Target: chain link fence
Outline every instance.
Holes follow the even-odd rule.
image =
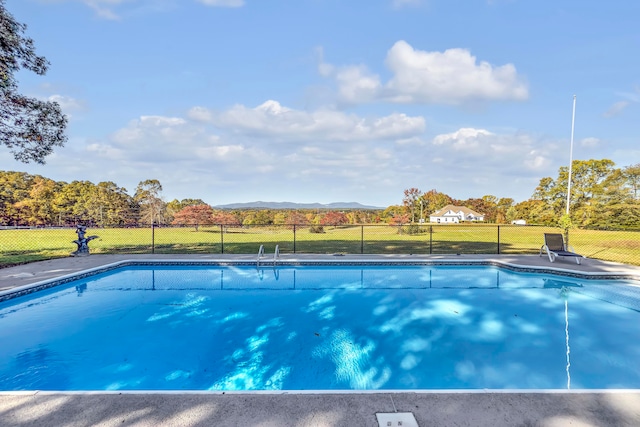
[[[92,253],[115,254],[187,254],[191,253],[232,254],[256,254],[262,244],[266,253],[273,253],[277,244],[281,253],[356,254],[538,254],[543,242],[543,233],[561,233],[560,228],[525,225],[453,224],[448,225],[424,224],[395,225],[381,224],[320,226],[274,225],[230,226],[219,224],[207,224],[195,226],[155,226],[120,228],[89,228],[86,236],[98,235],[89,245]],[[0,228],[0,267],[20,263],[50,258],[67,256],[74,250],[75,228],[6,228]],[[590,258],[640,265],[640,231],[626,231],[572,229],[569,233],[569,241],[576,251]]]

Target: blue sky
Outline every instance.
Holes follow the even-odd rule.
[[[6,150],[0,150],[0,168],[43,175],[58,180],[114,181],[132,193],[140,180],[160,179],[165,199],[200,198],[212,205],[259,200],[329,203],[348,200],[382,207],[401,203],[404,188],[436,189],[460,200],[490,194],[522,201],[530,197],[541,177],[556,177],[559,166],[568,165],[573,95],[577,95],[574,159],[610,158],[620,167],[640,163],[640,31],[637,24],[640,1],[408,0],[6,0],[6,8],[28,27],[27,34],[35,40],[38,53],[47,57],[52,65],[45,77],[23,72],[17,76],[22,93],[59,102],[70,119],[67,145],[48,158],[46,166],[18,164]]]

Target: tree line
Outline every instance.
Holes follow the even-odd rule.
[[[531,197],[527,200],[517,203],[511,198],[501,198],[491,195],[463,200],[457,200],[446,194],[433,190],[423,192],[414,187],[405,190],[402,205],[390,206],[385,212],[392,216],[392,222],[401,223],[415,222],[419,214],[425,212],[432,213],[450,204],[466,207],[484,215],[485,222],[501,224],[522,220],[530,224],[554,226],[565,226],[564,221],[570,225],[586,228],[613,229],[640,229],[640,163],[622,168],[616,168],[614,162],[608,159],[575,160],[572,162],[571,189],[568,218],[566,214],[569,167],[560,167],[557,178],[547,177],[542,178]]]
[[[378,210],[355,210],[333,211],[318,209],[282,210],[268,209],[245,209],[227,210],[215,209],[200,199],[188,199],[164,201],[162,193],[163,189],[159,179],[150,179],[140,182],[131,196],[125,188],[110,181],[95,183],[88,181],[58,182],[39,175],[31,175],[24,172],[0,171],[0,226],[73,226],[80,224],[99,227],[164,225],[190,225],[197,229],[199,225],[218,224],[229,226],[272,225],[287,225],[291,224],[315,226],[374,223],[383,221]]]
[[[485,222],[503,224],[522,219],[531,224],[558,226],[565,212],[568,171],[568,167],[560,167],[556,180],[550,177],[542,178],[530,199],[517,203],[511,198],[501,198],[491,195],[459,200],[433,189],[425,193],[414,187],[405,190],[402,204],[390,206],[382,211],[370,210],[351,210],[333,211],[318,209],[281,210],[277,209],[246,209],[226,210],[216,209],[199,199],[186,199],[164,202],[161,183],[156,179],[148,179],[139,183],[132,195],[112,181],[93,183],[89,181],[58,182],[42,176],[22,172],[0,171],[0,226],[74,226],[79,223],[91,226],[185,225],[197,227],[206,224],[219,224],[229,226],[273,225],[293,225],[314,226],[320,232],[324,226],[333,225],[386,223],[395,224],[416,223],[449,204],[464,206],[484,215]],[[640,164],[618,169],[610,159],[573,161],[570,212],[571,223],[576,226],[598,228],[640,228]]]

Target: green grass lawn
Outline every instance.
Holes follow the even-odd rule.
[[[265,252],[272,253],[278,244],[282,253],[415,254],[498,254],[498,239],[500,254],[537,254],[543,241],[543,232],[560,232],[554,228],[530,226],[503,226],[472,224],[467,225],[426,225],[418,228],[423,232],[413,234],[399,233],[399,228],[386,225],[362,226],[324,227],[325,233],[311,233],[308,228],[297,229],[295,233],[290,227],[264,227],[230,228],[221,234],[219,226],[194,228],[157,228],[153,231],[149,228],[119,228],[89,229],[86,235],[99,235],[88,244],[92,253],[153,253],[194,253],[257,253],[261,244],[265,245]],[[77,248],[72,241],[76,239],[75,229],[42,229],[0,230],[0,266],[67,256]],[[587,257],[640,265],[640,232],[621,231],[571,230],[570,243],[577,251]]]

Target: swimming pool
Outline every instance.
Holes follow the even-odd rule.
[[[588,280],[544,274],[521,273],[488,266],[292,266],[264,267],[232,265],[228,266],[131,266],[108,271],[0,303],[0,390],[292,390],[597,389],[640,389],[640,288],[629,281]]]

